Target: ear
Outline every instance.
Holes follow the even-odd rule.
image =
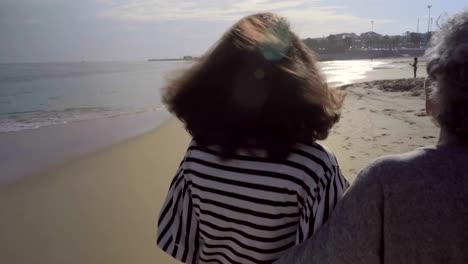
[[[426,106],[426,112],[427,116],[431,117],[432,120],[436,126],[439,126],[439,124],[437,120],[437,118],[440,113],[440,106],[435,100],[430,98],[431,97],[426,96],[425,104]]]
[[[432,99],[428,96],[426,96],[425,102],[426,110],[426,114],[429,116],[434,116],[438,113],[435,113],[437,107]]]
[[[424,83],[425,103],[426,112],[427,116],[429,116],[436,117],[439,113],[439,108],[440,107],[436,106],[436,103],[431,93],[430,85],[432,84],[430,80],[431,80],[429,76],[425,78]]]

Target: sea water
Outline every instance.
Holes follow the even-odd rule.
[[[166,80],[174,71],[188,67],[191,62],[179,61],[158,61],[156,62],[97,62],[51,63],[0,64],[0,133],[12,132],[92,119],[109,118],[125,115],[133,115],[145,112],[164,111],[161,101],[160,90]],[[392,60],[371,60],[335,61],[322,62],[318,64],[329,82],[335,86],[350,83],[364,78],[369,72],[388,69],[403,68],[408,66],[406,60],[396,59]]]
[[[109,118],[125,115],[132,115],[144,112],[163,111],[160,99],[160,89],[168,75],[177,69],[185,67],[187,63],[182,61],[172,61],[168,62],[109,62],[45,63],[13,64],[0,64],[0,133],[17,131],[92,119]]]

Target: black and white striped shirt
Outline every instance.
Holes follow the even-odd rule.
[[[325,222],[348,185],[347,181],[342,175],[334,155],[318,143],[308,144],[298,144],[293,148],[289,157],[284,160],[272,160],[262,151],[255,153],[239,151],[233,159],[222,160],[217,149],[201,147],[192,141],[172,183],[160,213],[158,222],[157,241],[158,246],[178,260],[187,263],[270,263],[279,258],[284,251],[308,238]]]

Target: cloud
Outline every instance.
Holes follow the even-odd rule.
[[[346,6],[337,6],[329,5],[323,0],[174,0],[170,1],[162,0],[99,0],[105,5],[105,9],[98,15],[111,19],[136,23],[146,23],[168,21],[191,21],[231,23],[246,15],[258,12],[276,12],[287,17],[300,35],[309,36],[319,36],[332,33],[358,31],[365,31],[369,27],[371,18],[378,25],[393,23],[394,21],[382,19],[357,16],[349,13],[350,8]]]
[[[322,6],[323,2],[319,0],[244,0],[197,0],[199,1],[175,0],[170,1],[162,0],[131,0],[127,1],[107,0],[99,0],[108,6],[109,8],[99,14],[102,16],[122,20],[143,22],[184,20],[221,21],[231,21],[239,18],[245,15],[257,12],[278,12],[299,20],[316,20],[323,19],[346,20],[360,20],[363,18],[338,13],[337,9],[344,9],[344,6]]]
[[[345,8],[343,7],[326,7],[324,8],[313,8],[305,9],[285,10],[282,14],[291,19],[296,29],[300,31],[300,33],[308,35],[315,35],[315,36],[324,34],[350,32],[355,32],[370,31],[370,21],[373,20],[376,25],[380,26],[384,24],[394,23],[395,21],[387,19],[380,19],[365,17],[360,17],[347,13],[343,12]]]
[[[169,1],[161,0],[130,0],[125,2],[112,0],[99,0],[111,7],[100,15],[118,19],[138,21],[182,20],[231,20],[236,18],[240,15],[257,12],[282,10],[287,9],[296,8],[306,1],[298,0],[281,1],[275,0],[200,0],[196,1],[178,0]]]

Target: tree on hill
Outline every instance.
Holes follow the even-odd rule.
[[[366,32],[359,35],[352,33],[333,34],[323,38],[309,38],[304,40],[304,43],[317,53],[328,54],[339,53],[343,53],[350,50],[395,50],[403,47],[410,48],[420,48],[426,46],[429,38],[430,38],[430,34],[423,33],[407,32],[403,35],[398,35],[392,36],[379,34],[375,32]]]
[[[421,44],[422,38],[420,34],[416,33],[412,32],[414,33],[410,33],[409,40],[410,38],[410,43],[411,43],[418,46]]]

